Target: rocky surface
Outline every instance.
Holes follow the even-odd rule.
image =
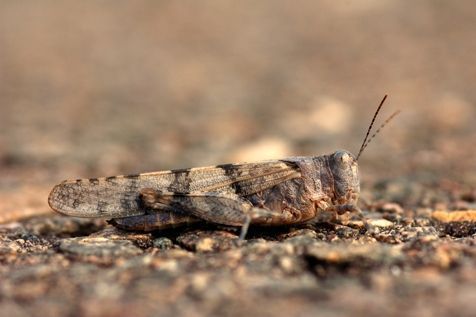
[[[342,223],[318,223],[289,228],[271,229],[253,228],[245,242],[239,245],[236,231],[220,228],[189,228],[166,233],[140,233],[124,232],[98,221],[72,219],[59,216],[38,218],[2,226],[0,245],[0,307],[4,316],[55,315],[79,315],[98,316],[121,315],[147,316],[152,315],[239,315],[258,314],[267,316],[324,314],[333,315],[344,313],[363,316],[392,315],[473,316],[476,299],[476,223],[470,219],[444,223],[429,217],[432,213],[408,212],[392,206],[391,210],[365,211],[353,219],[346,219]]]

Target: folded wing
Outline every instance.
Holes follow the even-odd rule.
[[[72,216],[85,217],[96,217],[115,218],[142,215],[147,212],[147,208],[141,203],[140,190],[144,188],[152,188],[159,191],[179,193],[183,194],[211,192],[232,194],[242,196],[253,194],[292,178],[300,177],[299,168],[293,163],[277,160],[252,163],[232,164],[177,170],[156,172],[125,176],[120,176],[92,179],[81,179],[64,182],[55,186],[50,194],[48,201],[52,209],[60,213]]]

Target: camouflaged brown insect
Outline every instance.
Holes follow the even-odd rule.
[[[356,157],[348,151],[340,150],[328,155],[309,157],[295,157],[250,163],[232,164],[138,174],[134,175],[64,181],[54,187],[49,196],[48,202],[53,210],[66,215],[80,217],[95,217],[112,218],[111,224],[123,229],[148,231],[172,228],[198,222],[206,222],[242,227],[240,238],[243,239],[250,224],[255,225],[273,226],[298,224],[313,220],[321,211],[333,211],[339,214],[358,211],[356,204],[359,197],[360,186],[357,160],[364,149],[385,124],[395,116],[397,112],[387,119],[370,139],[368,137],[376,117],[387,96],[385,96],[378,107],[370,125],[359,152]]]

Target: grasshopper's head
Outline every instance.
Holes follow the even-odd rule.
[[[364,150],[372,140],[388,122],[400,112],[398,111],[394,112],[376,131],[373,135],[369,137],[371,131],[376,118],[388,95],[385,95],[378,107],[373,117],[357,156],[355,158],[350,152],[343,150],[339,150],[329,156],[329,163],[334,180],[333,186],[334,194],[333,204],[345,204],[356,205],[360,191],[360,186],[357,162]]]
[[[345,204],[356,205],[360,191],[360,184],[357,161],[353,154],[344,150],[339,150],[330,155],[329,160],[329,166],[330,166],[334,181],[334,203],[341,205]]]

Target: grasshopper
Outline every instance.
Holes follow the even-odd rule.
[[[359,197],[360,187],[358,168],[358,160],[363,151],[375,136],[399,111],[391,115],[369,139],[369,135],[375,120],[387,96],[385,96],[375,112],[357,156],[345,150],[339,150],[331,154],[311,157],[294,157],[250,163],[226,164],[213,166],[98,178],[70,180],[64,181],[53,188],[48,199],[50,207],[57,212],[70,216],[111,218],[110,223],[121,229],[130,230],[150,231],[173,228],[193,223],[204,222],[241,227],[240,240],[244,239],[249,225],[275,226],[299,224],[313,220],[321,212],[334,212],[339,215],[348,212],[358,212],[357,202]]]

